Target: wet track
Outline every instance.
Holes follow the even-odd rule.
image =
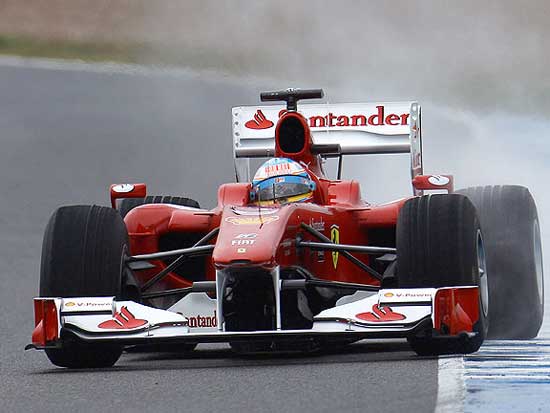
[[[67,371],[53,367],[42,353],[22,351],[32,332],[32,298],[37,292],[42,231],[49,216],[57,204],[92,203],[108,204],[108,184],[119,181],[147,181],[151,193],[168,193],[194,196],[205,206],[212,206],[218,184],[232,177],[229,109],[232,104],[255,103],[259,88],[183,75],[175,77],[137,76],[0,67],[0,166],[2,199],[0,203],[0,257],[2,322],[0,391],[3,411],[93,410],[109,409],[136,410],[146,407],[159,410],[212,411],[252,410],[257,411],[364,411],[367,406],[374,411],[433,411],[436,402],[438,361],[418,359],[404,344],[356,344],[341,354],[260,359],[235,358],[223,345],[206,347],[189,358],[178,355],[125,354],[113,369],[94,371]]]
[[[0,352],[0,381],[1,411],[97,410],[101,409],[140,410],[145,407],[159,410],[214,411],[252,410],[257,411],[434,411],[441,386],[438,360],[418,358],[400,341],[355,344],[341,353],[265,358],[237,358],[221,345],[204,346],[191,356],[172,354],[125,354],[113,369],[94,371],[68,371],[53,367],[42,353],[22,351],[32,332],[32,298],[37,292],[42,231],[51,213],[59,204],[108,203],[107,187],[111,182],[143,181],[148,183],[149,193],[192,196],[207,208],[213,206],[217,185],[233,177],[229,109],[232,105],[255,103],[259,90],[286,85],[264,83],[243,85],[237,82],[192,74],[133,75],[0,66],[0,194],[0,269],[2,276],[0,300],[2,310]],[[505,387],[488,385],[487,374],[478,374],[488,366],[493,377],[501,377],[502,366],[495,354],[503,354],[503,346],[496,343],[486,347],[482,354],[464,359],[465,370],[457,373],[462,382],[445,382],[446,411],[463,410],[462,397],[472,401],[465,410],[491,407],[490,400]],[[522,369],[522,361],[529,374],[539,366],[539,381],[526,379],[528,385],[548,386],[547,341],[540,341],[535,355],[520,345],[508,348],[518,361],[519,365],[510,367],[510,356],[504,356],[504,367]],[[507,382],[517,392],[521,381]],[[507,370],[510,378],[526,371]]]
[[[543,330],[539,336],[547,337],[526,341],[494,341],[488,342],[476,353],[464,357],[464,377],[467,405],[467,410],[472,411],[482,409],[493,412],[521,412],[526,411],[539,412],[548,411],[550,383],[550,342],[547,338],[549,335],[547,330]]]

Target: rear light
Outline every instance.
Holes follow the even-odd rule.
[[[456,288],[449,288],[439,289],[436,293],[434,300],[434,328],[443,334],[450,335],[456,335],[462,332],[472,332],[474,324],[479,320],[479,289],[476,287],[458,287]]]
[[[34,298],[35,327],[32,336],[32,344],[39,347],[44,347],[49,343],[56,341],[59,337],[59,326],[58,313],[55,301],[55,299],[49,298]]]

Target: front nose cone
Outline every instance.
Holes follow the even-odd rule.
[[[229,208],[224,209],[220,226],[220,230],[213,254],[213,261],[217,268],[229,266],[233,264],[274,267],[277,250],[286,227],[286,214],[282,208],[264,208],[260,210],[256,207]]]

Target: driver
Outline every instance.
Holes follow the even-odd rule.
[[[268,205],[310,201],[313,197],[313,192],[316,186],[314,181],[310,177],[303,167],[297,162],[287,158],[274,158],[265,162],[257,171],[253,178],[250,198],[253,203],[261,205]]]

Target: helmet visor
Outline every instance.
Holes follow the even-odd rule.
[[[314,185],[312,181],[306,178],[299,176],[280,176],[267,179],[256,185],[256,201],[280,200],[309,193],[313,190]]]

